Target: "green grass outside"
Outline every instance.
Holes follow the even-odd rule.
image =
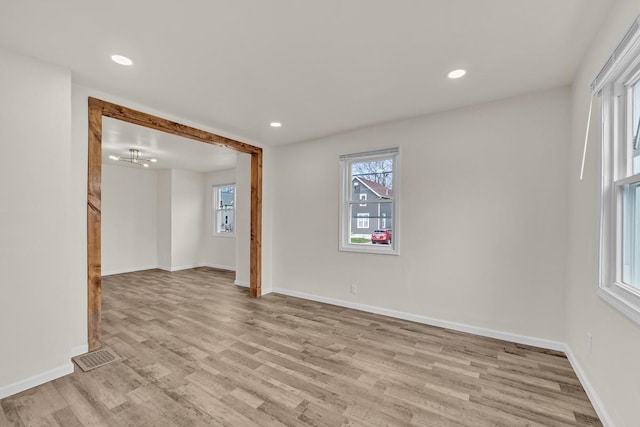
[[[351,237],[351,243],[369,243],[372,241],[369,239],[357,237],[353,237],[352,239]]]

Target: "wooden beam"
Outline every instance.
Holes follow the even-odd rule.
[[[262,199],[262,148],[258,147],[168,120],[95,98],[89,97],[89,126],[87,212],[88,311],[88,339],[90,352],[101,347],[101,211],[102,117],[108,117],[190,139],[230,149],[251,155],[250,274],[250,283],[249,296],[254,297],[261,297],[261,271]]]
[[[88,289],[88,341],[89,351],[93,351],[101,347],[101,177],[102,155],[101,145],[102,133],[102,110],[100,105],[89,103],[88,168],[87,211],[87,271],[88,277],[87,281]]]
[[[261,288],[261,247],[262,225],[262,150],[251,155],[251,208],[250,231],[250,297],[259,297],[262,295]]]
[[[105,101],[90,97],[88,103],[98,105],[102,108],[103,116],[116,119],[172,134],[218,146],[232,149],[236,151],[249,154],[253,154],[262,150],[261,148],[185,125],[168,120],[132,109]]]

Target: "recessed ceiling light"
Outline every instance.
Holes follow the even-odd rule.
[[[279,122],[271,122],[270,125],[272,127],[280,127],[283,125]]]
[[[111,58],[113,61],[121,65],[129,66],[133,64],[132,60],[124,56],[120,55],[112,55]]]
[[[462,69],[456,69],[458,70],[454,70],[448,73],[448,78],[453,79],[457,79],[462,77],[466,74],[466,70]]]
[[[109,155],[109,159],[113,160],[117,160],[116,161],[120,159],[118,157],[113,155]]]
[[[149,164],[147,163],[145,163],[141,165],[144,167],[147,168],[149,167]]]
[[[156,163],[157,161],[157,159],[153,158],[149,159],[150,162]]]

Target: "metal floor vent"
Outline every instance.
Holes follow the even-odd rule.
[[[114,351],[108,348],[102,349],[72,358],[73,361],[85,372],[92,370],[110,363],[121,359]]]

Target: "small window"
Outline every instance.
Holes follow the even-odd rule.
[[[357,216],[357,228],[360,229],[368,229],[369,227],[369,214],[367,213],[358,213]]]
[[[340,226],[341,234],[339,250],[350,251],[391,254],[398,254],[398,220],[399,176],[399,148],[391,148],[369,152],[343,155],[340,158],[342,172],[341,179],[341,203]],[[388,229],[383,237],[377,234],[375,230]],[[394,237],[391,239],[391,228],[394,228]]]
[[[214,235],[220,235],[233,236],[235,232],[235,184],[231,184],[227,185],[213,186]]]
[[[615,61],[609,61],[596,78],[593,84],[602,112],[602,172],[600,232],[600,262],[599,295],[640,324],[640,140],[640,31],[635,24],[614,53]]]

